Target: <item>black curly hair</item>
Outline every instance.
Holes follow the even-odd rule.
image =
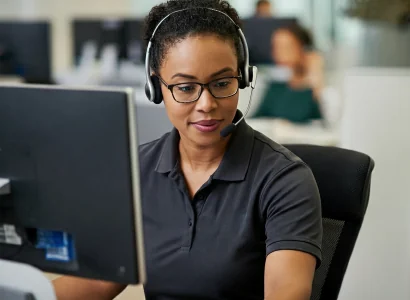
[[[217,0],[170,0],[152,8],[149,14],[145,19],[143,32],[144,46],[146,48],[154,30],[158,23],[167,15],[175,11],[187,8],[193,8],[190,10],[174,14],[164,21],[157,31],[152,42],[150,57],[150,64],[153,71],[158,73],[168,49],[177,43],[189,36],[200,34],[214,34],[225,40],[232,40],[238,57],[238,68],[243,60],[243,51],[239,35],[235,26],[227,17],[215,11],[204,9],[205,8],[212,8],[225,13],[232,18],[237,25],[241,27],[241,22],[237,12],[227,1]]]

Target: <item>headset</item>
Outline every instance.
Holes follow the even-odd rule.
[[[153,32],[148,43],[145,59],[145,68],[146,78],[145,93],[148,99],[155,104],[159,104],[162,102],[163,98],[160,81],[158,77],[152,74],[150,63],[150,53],[153,40],[157,31],[164,21],[165,21],[171,16],[188,10],[199,9],[205,9],[219,13],[227,17],[235,27],[240,38],[243,50],[244,58],[244,62],[239,68],[241,76],[239,87],[241,89],[251,86],[252,90],[250,100],[246,112],[239,121],[228,126],[221,131],[221,136],[227,136],[234,130],[239,122],[242,121],[247,114],[249,110],[252,99],[252,94],[256,81],[257,67],[249,65],[249,51],[247,42],[243,33],[239,25],[234,22],[230,16],[223,12],[216,9],[204,7],[191,7],[193,8],[188,8],[177,10],[168,14],[158,23]]]

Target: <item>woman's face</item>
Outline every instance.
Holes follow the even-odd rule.
[[[290,32],[286,30],[277,30],[272,36],[271,42],[272,56],[275,62],[279,65],[288,67],[294,69],[300,64],[303,59],[303,48],[299,40]]]
[[[214,35],[200,35],[188,37],[170,48],[167,52],[159,73],[161,77],[168,85],[189,82],[207,83],[214,80],[232,76],[238,76],[238,69],[237,58],[233,43],[222,39]],[[190,103],[179,103],[175,101],[169,89],[163,83],[161,86],[165,105],[169,119],[179,132],[182,140],[187,141],[201,147],[208,147],[216,144],[221,141],[220,132],[223,128],[231,124],[237,109],[239,93],[227,98],[217,99],[212,96],[208,89],[204,89],[198,101]],[[181,92],[186,92],[183,87]]]

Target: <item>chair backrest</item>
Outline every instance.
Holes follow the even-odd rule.
[[[291,151],[302,159],[311,169],[316,179],[321,197],[323,223],[322,264],[316,271],[313,286],[311,300],[336,300],[338,296],[347,267],[365,215],[369,198],[371,176],[374,166],[373,160],[367,155],[354,151],[339,148],[308,145],[284,145]]]

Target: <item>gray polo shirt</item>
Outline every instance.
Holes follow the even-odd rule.
[[[286,249],[306,252],[316,257],[319,264],[321,257],[321,244],[322,232],[320,199],[316,183],[310,170],[298,157],[241,121],[232,135],[226,153],[218,168],[191,200],[180,168],[178,147],[179,135],[175,129],[157,140],[140,147],[141,190],[146,251],[147,277],[145,292],[147,300],[216,299],[264,299],[264,269],[266,256],[274,251]],[[238,110],[236,119],[242,115]]]

